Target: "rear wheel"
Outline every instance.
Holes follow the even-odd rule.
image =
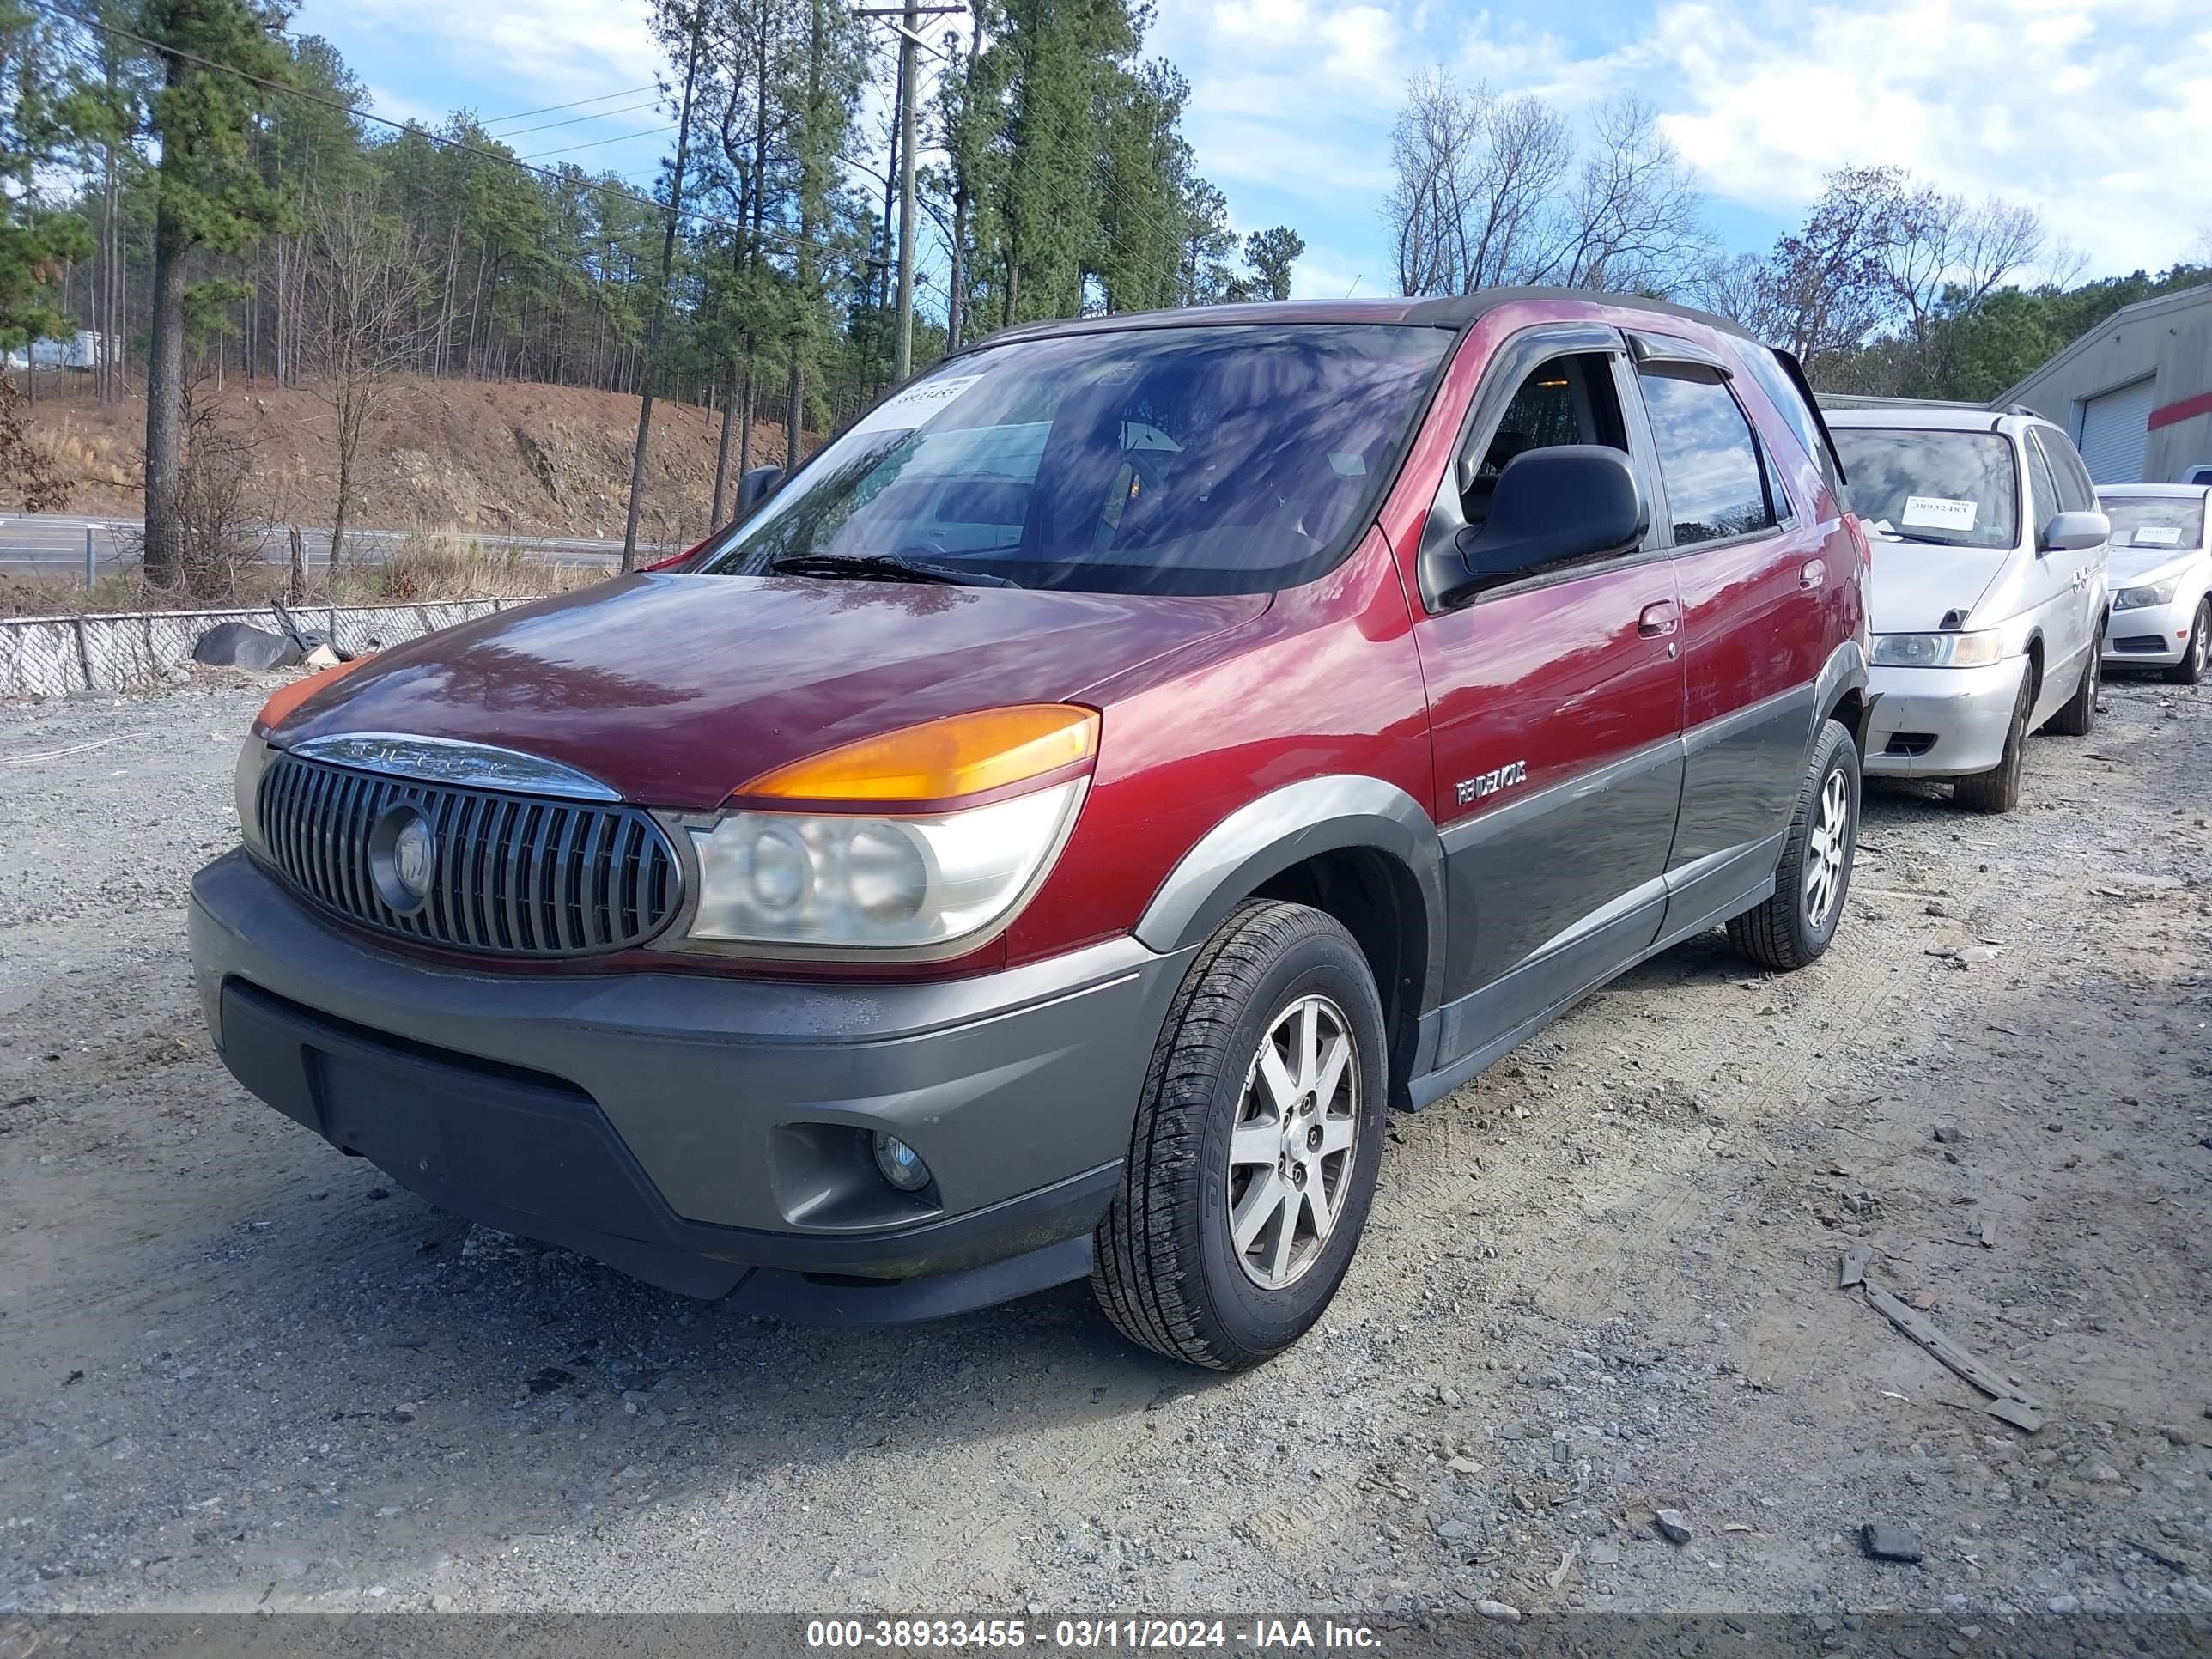
[[[1345,928],[1324,913],[1294,904],[1257,901],[1240,907],[1200,951],[1182,986],[1155,1050],[1121,1185],[1096,1235],[1092,1286],[1107,1316],[1130,1340],[1172,1358],[1224,1371],[1248,1369],[1289,1346],[1321,1316],[1347,1268],[1370,1206],[1382,1142],[1386,1044],[1380,1000],[1365,959]]]
[[[2197,684],[2204,673],[2208,659],[2208,629],[2212,629],[2212,596],[2201,601],[2194,615],[2188,647],[2180,663],[2165,669],[2165,678],[2172,684]]]
[[[1954,787],[1954,800],[1960,806],[1986,814],[2000,814],[2010,811],[2018,804],[2021,790],[2024,746],[2033,690],[2032,672],[2024,675],[1998,766],[1989,771],[1958,779]]]
[[[1729,939],[1751,960],[1778,971],[1804,967],[1826,951],[1838,924],[1855,859],[1861,788],[1860,763],[1856,744],[1846,728],[1832,720],[1823,726],[1785,839],[1772,895],[1759,905],[1728,921]]]
[[[2070,699],[2051,719],[2046,728],[2056,734],[2081,737],[2092,734],[2096,714],[2096,696],[2100,678],[2102,648],[2107,619],[2099,617],[2080,680]]]

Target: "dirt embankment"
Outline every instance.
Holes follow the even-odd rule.
[[[386,528],[420,525],[494,533],[510,531],[605,538],[623,534],[638,404],[635,396],[542,384],[408,378],[395,382],[363,434],[356,521]],[[251,441],[251,486],[262,515],[282,521],[326,525],[336,497],[337,423],[329,404],[313,389],[232,380],[219,392],[204,387],[226,427]],[[136,515],[139,510],[145,405],[141,396],[100,406],[86,396],[42,391],[33,424],[76,488],[73,510]],[[649,541],[677,541],[703,532],[711,501],[720,416],[693,404],[660,401],[655,410],[642,532]],[[752,453],[757,463],[783,459],[786,437],[780,423],[756,422]]]

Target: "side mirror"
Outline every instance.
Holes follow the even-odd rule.
[[[2082,550],[2097,546],[2109,540],[2110,523],[2108,517],[2100,512],[2069,511],[2055,514],[2045,526],[2039,539],[2038,552]]]
[[[1439,599],[1447,606],[1467,604],[1483,591],[1553,568],[1625,550],[1640,541],[1648,529],[1648,513],[1626,455],[1606,446],[1571,445],[1532,449],[1513,458],[1498,475],[1485,524],[1461,532],[1456,547],[1467,574],[1447,586]]]
[[[741,476],[737,503],[738,518],[742,518],[776,489],[785,477],[785,470],[781,466],[767,465],[748,470]]]

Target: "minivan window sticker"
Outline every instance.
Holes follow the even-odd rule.
[[[1908,497],[1900,517],[1904,526],[1966,531],[1975,528],[1978,504],[1971,501],[1914,495]]]
[[[886,430],[910,430],[923,426],[984,377],[979,373],[937,378],[910,386],[885,400],[848,430],[854,434]]]
[[[2168,546],[2179,544],[2181,533],[2179,526],[2138,526],[2133,532],[2132,544]]]

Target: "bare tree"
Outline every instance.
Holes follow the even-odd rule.
[[[1856,349],[1893,315],[1898,286],[1891,262],[1911,233],[1915,208],[1907,175],[1895,167],[1843,168],[1830,174],[1802,228],[1779,238],[1763,272],[1758,301],[1765,325],[1761,334],[1793,352],[1813,373],[1815,364]]]
[[[2005,280],[2039,259],[2047,240],[2040,216],[2033,208],[2006,204],[1992,197],[1974,206],[1960,198],[1919,191],[1905,196],[1890,262],[1893,283],[1913,341],[1925,342],[1937,317],[1973,313]]]
[[[1559,239],[1546,276],[1564,286],[1668,295],[1687,284],[1709,257],[1711,243],[1702,221],[1702,202],[1688,167],[1659,127],[1656,110],[1632,95],[1600,105],[1592,118],[1591,146],[1583,162],[1574,195],[1565,205],[1554,235]]]
[[[1756,254],[1740,252],[1731,255],[1716,253],[1708,256],[1691,276],[1686,286],[1691,302],[1738,324],[1759,338],[1767,338],[1776,334],[1768,308],[1771,286],[1767,278],[1767,263]]]
[[[300,343],[313,392],[332,409],[337,428],[337,478],[330,544],[330,562],[336,567],[343,558],[344,531],[355,494],[356,462],[362,432],[385,398],[395,374],[419,358],[428,279],[411,236],[398,220],[380,211],[373,192],[357,189],[308,203],[304,327]]]
[[[1533,96],[1503,99],[1431,70],[1413,81],[1392,132],[1394,186],[1386,209],[1396,244],[1400,286],[1406,294],[1464,293],[1486,286],[1536,282],[1668,293],[1683,287],[1709,255],[1709,243],[1690,170],[1659,129],[1655,111],[1639,99],[1624,98],[1598,106],[1579,165],[1574,131],[1556,111]]]
[[[1392,156],[1395,180],[1386,209],[1396,241],[1401,290],[1407,295],[1463,293],[1485,286],[1534,280],[1545,264],[1541,233],[1546,213],[1572,159],[1572,142],[1564,122],[1537,99],[1498,100],[1482,87],[1465,88],[1433,70],[1413,80],[1393,130]]]

